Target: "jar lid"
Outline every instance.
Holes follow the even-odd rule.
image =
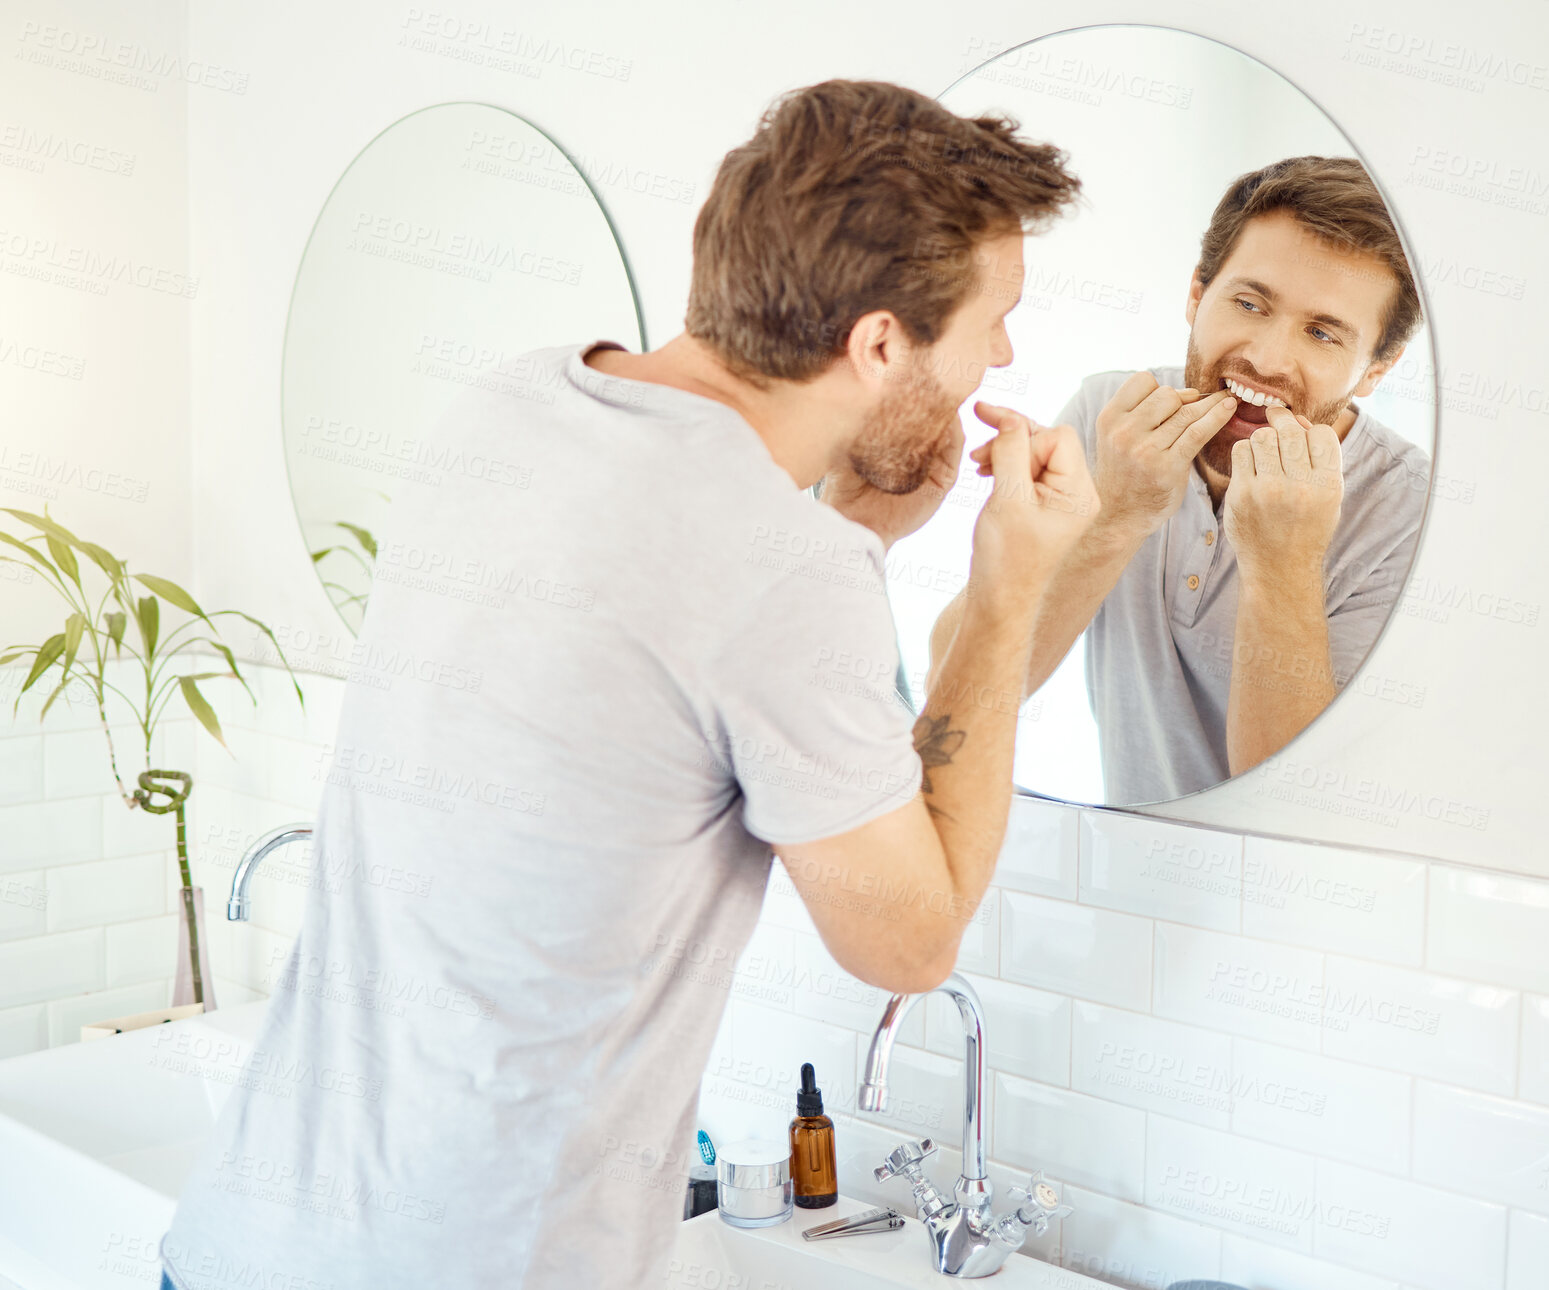
[[[781,1186],[790,1179],[790,1145],[774,1140],[752,1139],[727,1144],[717,1148],[716,1171],[721,1185],[739,1189]]]

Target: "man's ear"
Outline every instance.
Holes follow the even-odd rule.
[[[1374,361],[1369,364],[1359,383],[1352,391],[1352,397],[1366,397],[1374,391],[1384,375],[1396,365],[1405,351],[1406,346],[1401,346],[1389,358],[1380,362]]]
[[[1193,326],[1198,307],[1201,301],[1204,287],[1200,279],[1197,266],[1192,277],[1186,302],[1185,316],[1188,324]]]

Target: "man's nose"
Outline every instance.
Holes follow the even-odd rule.
[[[1258,329],[1239,350],[1240,357],[1260,378],[1264,383],[1273,385],[1283,390],[1291,388],[1293,384],[1286,366],[1285,357],[1288,352],[1287,338],[1276,327]]]

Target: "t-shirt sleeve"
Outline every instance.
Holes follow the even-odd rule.
[[[721,725],[722,753],[743,794],[742,819],[749,833],[771,844],[796,844],[846,832],[912,801],[922,780],[922,764],[911,737],[915,716],[895,688],[898,660],[895,626],[886,595],[879,540],[830,546],[820,558],[787,560],[712,656],[708,678]]]

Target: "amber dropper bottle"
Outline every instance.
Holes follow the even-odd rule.
[[[833,1121],[824,1114],[821,1092],[816,1085],[814,1066],[805,1062],[801,1068],[801,1086],[797,1096],[797,1116],[790,1122],[791,1172],[794,1205],[805,1208],[821,1208],[836,1204],[838,1197]]]

